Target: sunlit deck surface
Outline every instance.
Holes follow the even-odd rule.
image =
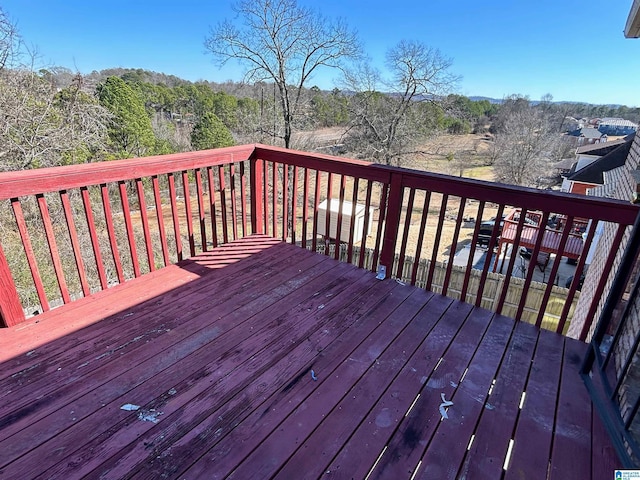
[[[392,280],[377,281],[375,274],[261,235],[242,239],[35,318],[29,323],[0,331],[0,479],[61,478],[281,478],[426,478],[611,479],[617,460],[577,372],[585,344]],[[442,396],[453,403],[441,419]],[[512,447],[507,470],[502,470],[510,443]]]

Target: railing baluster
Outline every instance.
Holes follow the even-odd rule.
[[[358,177],[353,178],[352,197],[351,204],[352,202],[351,216],[349,236],[347,254],[347,263],[352,263],[352,259],[354,243],[354,238],[355,228],[358,197],[358,187],[359,181]],[[362,237],[364,241],[366,234],[366,230],[363,230]]]
[[[274,162],[272,165],[272,223],[273,237],[276,238],[278,237],[277,223],[278,211],[277,207],[278,193],[278,172],[279,168],[278,164]]]
[[[245,162],[240,162],[240,173],[241,205],[242,227],[242,236],[244,237],[248,235],[247,220],[247,203],[246,188],[247,190],[246,181]]]
[[[180,225],[178,213],[174,174],[169,172],[168,179],[170,201],[174,231],[176,247],[176,252],[178,261],[183,261],[183,256],[182,241],[180,229]]]
[[[478,211],[477,209],[474,231],[470,245],[469,256],[466,268],[461,291],[461,300],[466,302],[467,293],[474,264],[475,254],[477,247],[478,238],[484,212],[485,205],[485,201],[480,201],[478,205]]]
[[[292,204],[291,211],[291,221],[292,225],[291,232],[291,243],[296,245],[297,234],[296,236],[297,222],[297,207],[298,185],[298,179],[299,173],[298,166],[293,166],[293,177],[292,196],[291,200]]]
[[[439,246],[445,219],[446,211],[448,200],[448,194],[442,194],[441,205],[436,232],[434,239],[431,261],[428,274],[425,288],[428,290],[432,290],[432,285],[435,269],[437,262]]]
[[[218,246],[218,232],[217,225],[216,202],[215,198],[216,194],[215,184],[212,167],[207,167],[207,175],[209,195],[210,216],[212,232],[212,243],[214,248]]]
[[[196,183],[196,191],[198,207],[198,215],[201,243],[202,252],[208,251],[206,230],[205,217],[204,197],[204,193],[201,174],[201,169],[197,168],[194,172]]]
[[[327,208],[325,216],[325,226],[324,246],[325,248],[324,253],[327,257],[329,255],[331,234],[330,226],[331,224],[331,216],[332,194],[332,190],[333,176],[332,172],[328,172],[327,189],[327,193],[326,197],[327,201]]]
[[[525,223],[525,219],[528,211],[522,207],[519,220],[516,227],[516,231],[511,249],[511,254],[503,282],[503,286],[495,311],[500,315],[504,306],[509,289],[511,285],[511,280],[515,265],[515,262],[518,257],[517,253],[519,246],[520,240]],[[504,256],[500,271],[502,274],[502,269],[504,266]],[[499,247],[496,257],[498,257],[502,248]],[[505,249],[505,255],[506,253],[506,247]]]
[[[19,324],[25,320],[24,312],[17,292],[16,285],[11,274],[9,265],[0,242],[0,327],[10,327]]]
[[[288,212],[289,204],[288,206],[289,190],[288,179],[290,166],[283,163],[282,166],[283,192],[282,190],[282,240],[286,242],[286,240],[288,237]]]
[[[521,320],[525,308],[529,290],[533,277],[534,269],[540,252],[544,234],[544,229],[548,222],[549,216],[549,211],[544,211],[539,224],[539,228],[536,233],[536,240],[530,261],[534,263],[534,268],[531,268],[531,263],[528,269],[527,274],[523,288],[523,295],[521,296],[516,315],[516,320]]]
[[[108,288],[108,284],[101,252],[98,236],[96,229],[96,225],[91,204],[90,195],[87,187],[81,187],[81,193],[87,226],[88,228],[98,275],[100,281],[101,289],[104,290]]]
[[[144,188],[142,179],[138,178],[136,181],[137,196],[139,204],[145,242],[149,271],[155,271],[155,266],[154,253],[149,224],[147,210]]]
[[[250,162],[250,185],[251,207],[251,211],[252,233],[265,233],[265,223],[262,215],[264,207],[263,198],[263,193],[267,188],[266,184],[264,181],[264,172],[265,164],[263,160],[257,159],[252,159]]]
[[[137,279],[141,274],[135,239],[135,234],[133,227],[128,197],[126,190],[126,183],[122,181],[118,183],[120,195],[123,216],[127,235],[127,239],[129,247],[134,275]]]
[[[415,196],[415,188],[410,188],[409,192],[409,196],[407,204],[405,218],[403,234],[401,245],[401,248],[399,254],[397,270],[395,275],[397,279],[402,279],[403,275],[403,271],[406,252],[409,234],[411,223],[411,219],[413,212],[413,207]]]
[[[411,276],[411,284],[416,285],[417,274],[420,264],[423,241],[425,236],[425,231],[427,223],[429,206],[431,197],[431,191],[425,191],[425,195],[423,205],[421,221],[416,245],[414,263]]]
[[[77,270],[81,285],[83,296],[87,296],[90,295],[90,288],[86,274],[76,227],[74,222],[72,210],[68,194],[66,190],[62,190],[60,193],[61,200],[68,230],[70,237],[73,252]]]
[[[262,172],[264,178],[263,182],[264,187],[263,194],[263,201],[264,223],[264,232],[266,235],[270,235],[268,230],[269,226],[269,217],[268,213],[269,209],[269,188],[268,171],[270,163],[264,162],[264,167]]]
[[[235,185],[236,181],[235,172],[235,164],[231,163],[229,169],[229,182],[231,202],[232,220],[233,238],[234,240],[238,239],[238,222],[237,209],[236,190]]]
[[[319,220],[318,217],[318,213],[320,201],[319,202],[321,186],[320,185],[321,176],[321,172],[315,169],[315,182],[314,205],[314,211],[312,223],[312,251],[315,252],[317,251],[317,236],[318,226],[317,224]]]
[[[168,266],[170,262],[169,258],[167,241],[164,221],[164,217],[160,192],[159,183],[157,175],[153,175],[152,178],[152,182],[154,197],[158,227],[159,234],[162,251],[164,266]]]
[[[115,267],[118,280],[119,283],[124,283],[125,279],[121,261],[115,228],[113,222],[113,212],[112,212],[108,188],[106,184],[100,184],[102,202],[108,234],[111,252],[113,257]]]
[[[189,185],[188,172],[186,171],[182,171],[182,180],[184,203],[186,220],[187,224],[190,253],[190,256],[195,256],[195,241],[192,215],[191,198]]]
[[[365,209],[364,216],[363,235],[360,247],[360,252],[358,264],[359,268],[364,268],[365,255],[366,251],[367,235],[368,229],[369,231],[369,226],[373,219],[370,214],[371,200],[372,195],[373,183],[370,179],[367,183],[367,188],[365,200]]]
[[[492,262],[492,253],[496,245],[496,238],[498,235],[500,224],[504,211],[505,204],[500,204],[497,211],[493,230],[487,249],[488,253],[485,259],[479,282],[478,290],[476,296],[475,306],[480,308],[482,301],[483,295],[489,268]]]
[[[220,202],[221,218],[223,230],[223,243],[229,243],[229,238],[227,214],[226,189],[225,185],[224,166],[218,166],[218,175],[220,198]]]
[[[457,218],[449,254],[449,259],[446,270],[443,286],[443,290],[442,294],[446,295],[448,291],[455,255],[457,252],[457,246],[460,230],[464,215],[464,211],[466,204],[466,198],[461,196],[459,206]]]
[[[344,200],[346,184],[346,180],[344,175],[340,175],[339,199],[338,208],[337,218],[335,247],[334,250],[334,259],[338,260],[340,256],[342,228],[343,214],[342,212],[344,204]]]
[[[385,218],[387,210],[387,201],[389,186],[388,184],[381,184],[381,197],[379,209],[379,213],[376,240],[372,260],[371,271],[376,272],[378,265],[378,259],[380,258],[382,245],[383,233],[385,230]],[[393,261],[394,252],[391,248],[389,259],[385,259],[384,261]],[[381,260],[380,264],[387,266]],[[389,265],[389,269],[391,269],[391,265]]]
[[[310,174],[308,168],[304,168],[303,196],[303,202],[302,206],[303,210],[302,215],[302,233],[301,244],[302,248],[307,248],[308,222],[308,216],[309,188]]]
[[[536,325],[541,325],[548,302],[551,295],[557,273],[558,273],[560,265],[565,248],[570,235],[570,229],[568,226],[573,224],[574,218],[571,216],[568,217],[568,224],[563,230],[549,277],[546,289],[545,290],[541,304],[541,307],[536,320]],[[562,333],[558,325],[555,332]]]
[[[27,260],[37,293],[43,312],[51,309],[49,305],[33,248],[28,231],[21,204],[18,198],[11,198],[11,204],[16,222],[25,252]]]
[[[46,200],[43,194],[37,194],[36,197],[37,201],[43,223],[48,246],[54,269],[59,289],[64,303],[66,304],[72,302],[69,294],[56,240]]]

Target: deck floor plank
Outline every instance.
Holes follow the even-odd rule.
[[[547,478],[548,473],[557,403],[557,398],[564,347],[564,341],[563,337],[541,330],[539,334],[529,378],[526,387],[526,396],[521,410],[513,439],[513,448],[505,476],[505,480],[528,478]]]
[[[495,384],[487,401],[487,407],[482,412],[480,422],[476,428],[475,437],[463,463],[459,475],[464,478],[501,478],[504,461],[514,432],[522,396],[528,376],[531,362],[537,341],[538,331],[534,326],[518,321],[495,380]]]
[[[570,478],[598,478],[611,474],[618,461],[577,372],[586,345],[454,300],[390,280],[376,281],[375,274],[261,235],[244,238],[51,311],[20,326],[0,331],[0,478],[149,478],[365,478],[458,478]],[[443,421],[439,412],[442,392],[453,403]],[[510,439],[515,442],[508,470],[502,467]],[[139,411],[120,410],[125,403],[139,405]],[[522,391],[527,395],[520,410]],[[476,436],[468,450],[470,435]]]

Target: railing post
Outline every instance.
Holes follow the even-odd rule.
[[[402,181],[402,173],[398,172],[391,173],[391,180],[389,185],[388,198],[386,206],[385,223],[379,265],[386,267],[386,277],[391,277],[395,253],[395,248],[397,240],[399,229],[402,207],[403,194]]]
[[[10,327],[22,322],[25,320],[24,312],[20,303],[15,284],[10,271],[8,263],[1,245],[0,246],[0,327]]]
[[[263,219],[264,218],[263,213],[264,212],[263,197],[264,161],[260,159],[252,158],[250,160],[250,181],[251,203],[251,217],[252,233],[265,233]]]

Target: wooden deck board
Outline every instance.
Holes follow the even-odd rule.
[[[584,345],[472,306],[389,280],[380,281],[371,273],[260,235],[243,239],[44,314],[19,328],[0,330],[0,478],[365,478],[445,478],[544,478],[548,470],[553,478],[597,478],[618,464],[601,424],[596,420],[577,372]],[[440,420],[441,394],[453,401],[446,419]],[[515,442],[508,470],[503,473],[502,466],[510,439]],[[137,412],[120,409],[127,402],[141,407]],[[524,389],[528,393],[522,409],[518,408]]]

